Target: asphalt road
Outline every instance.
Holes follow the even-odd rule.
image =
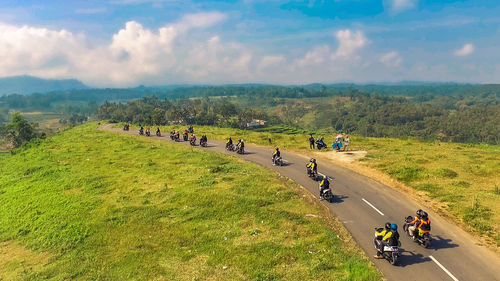
[[[333,203],[321,201],[335,215],[340,219],[359,245],[373,261],[387,280],[417,280],[421,281],[438,280],[468,280],[487,281],[500,280],[500,258],[485,247],[475,243],[473,238],[467,233],[452,223],[420,205],[400,192],[348,169],[329,163],[318,161],[318,172],[332,177],[331,186],[336,198]],[[286,166],[277,167],[271,164],[272,149],[246,145],[246,154],[242,155],[226,151],[224,142],[209,140],[207,148],[199,148],[236,156],[273,170],[293,180],[315,195],[319,195],[318,183],[309,178],[306,174],[305,166],[309,159],[301,155],[286,152],[282,152],[283,159],[287,162]],[[398,224],[401,237],[402,253],[399,266],[393,266],[383,259],[377,260],[372,257],[376,252],[373,246],[374,227],[383,226],[385,222],[393,222]],[[432,223],[432,230],[433,244],[431,249],[426,249],[412,241],[403,233],[402,225],[406,216],[413,215],[420,207],[429,213]],[[109,125],[105,125],[102,129],[136,135],[136,130],[126,132],[119,129],[114,129]],[[171,142],[169,136],[157,137],[153,138]],[[189,145],[188,141],[178,143]]]

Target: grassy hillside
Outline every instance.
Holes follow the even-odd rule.
[[[368,153],[366,158],[360,160],[360,164],[373,168],[390,176],[418,192],[422,192],[439,202],[438,210],[461,223],[467,228],[490,238],[500,245],[500,172],[500,145],[481,145],[419,141],[414,139],[374,138],[360,137],[353,136],[351,140],[351,150],[366,150]],[[277,146],[305,153],[309,153],[308,137],[307,132],[280,126],[265,128],[260,131],[204,126],[195,126],[198,133],[206,133],[209,139],[225,140],[230,135],[233,139],[242,138],[247,142],[267,146]],[[325,133],[325,139],[330,146],[334,137]],[[168,132],[174,127],[163,127],[163,132]],[[177,129],[185,129],[178,126]]]
[[[231,157],[169,143],[96,130],[94,123],[71,129],[11,155],[6,153],[0,155],[0,280],[76,279],[81,280],[352,280],[380,280],[381,276],[356,247],[340,223],[328,217],[326,210],[305,201],[315,202],[311,197],[295,185],[256,165]]]

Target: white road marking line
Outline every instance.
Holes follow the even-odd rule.
[[[384,214],[373,205],[365,199],[363,197],[362,199],[363,201],[375,210],[381,215],[384,216]]]
[[[455,277],[441,264],[432,256],[429,256],[442,270],[446,273],[455,281],[460,281]]]

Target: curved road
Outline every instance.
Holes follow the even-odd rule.
[[[432,221],[432,229],[433,245],[431,249],[426,249],[410,240],[402,231],[403,218],[409,215],[414,215],[414,211],[422,207],[398,191],[348,169],[328,163],[318,162],[319,172],[333,178],[331,186],[336,198],[333,203],[321,201],[335,215],[340,219],[359,245],[366,253],[383,274],[387,280],[427,280],[458,280],[463,281],[467,280],[488,281],[500,280],[500,258],[483,246],[476,244],[470,235],[458,227],[438,215],[431,210],[425,209],[429,214]],[[225,144],[220,141],[209,140],[207,149],[221,153],[234,155],[273,170],[295,181],[317,197],[319,195],[318,183],[312,180],[306,175],[305,166],[309,159],[304,156],[286,152],[282,152],[283,159],[289,164],[279,167],[273,166],[271,162],[272,149],[246,145],[246,155],[240,155],[225,150]],[[397,223],[400,229],[402,254],[399,266],[393,266],[383,259],[378,260],[373,258],[375,251],[373,247],[374,227],[383,225],[387,221]],[[105,130],[137,135],[135,130],[126,132],[120,129],[113,128],[108,124],[101,128]],[[169,136],[157,137],[153,138],[171,142]],[[187,141],[179,144],[189,144]]]

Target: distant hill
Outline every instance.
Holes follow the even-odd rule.
[[[13,94],[15,93],[24,95],[34,93],[44,93],[54,91],[58,91],[74,89],[84,89],[88,88],[85,84],[75,79],[54,80],[50,79],[43,79],[35,77],[29,76],[16,76],[10,77],[0,78],[0,95]]]

